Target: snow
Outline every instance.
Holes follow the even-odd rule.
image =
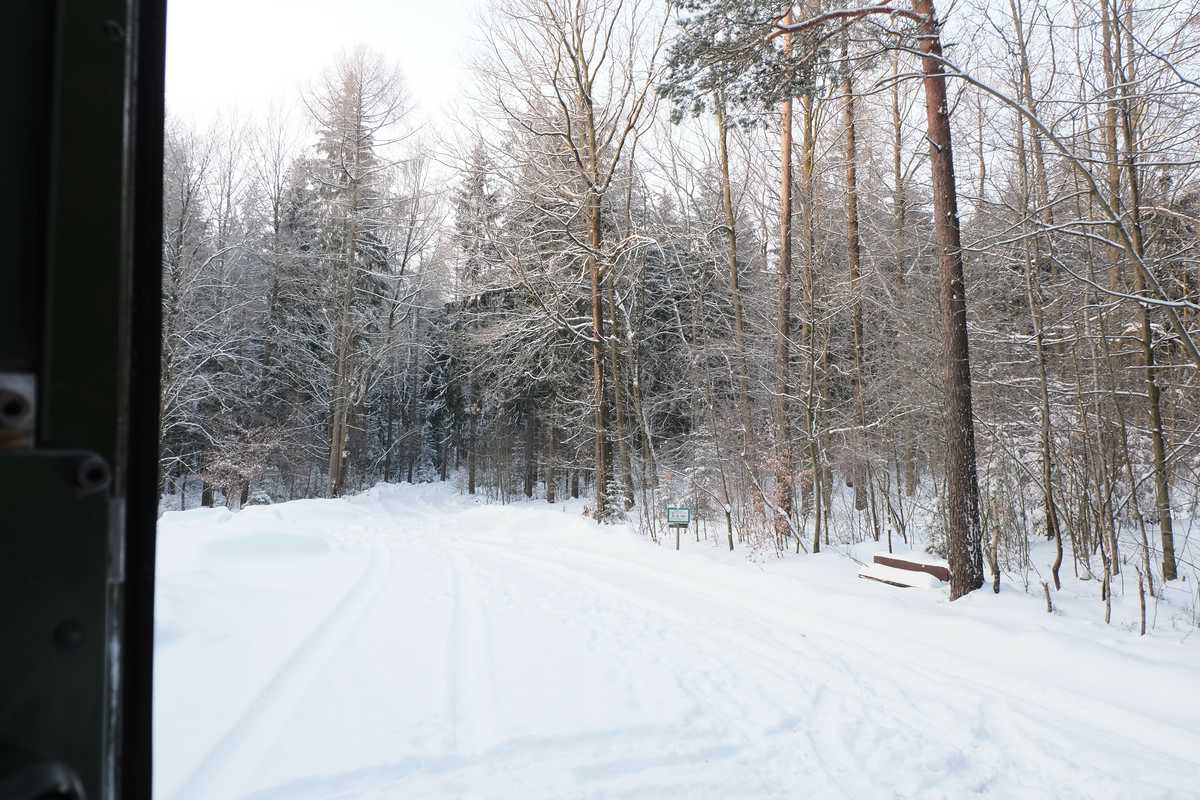
[[[1104,626],[1091,586],[1055,593],[1056,613],[1046,614],[1040,584],[979,591],[951,604],[944,588],[914,592],[858,579],[856,561],[839,552],[762,559],[683,537],[683,552],[654,544],[622,526],[599,526],[581,517],[579,505],[484,505],[444,484],[380,486],[353,498],[246,508],[237,514],[213,509],[167,513],[160,522],[154,795],[165,800],[301,800],[367,798],[551,798],[1100,797],[1196,798],[1200,776],[1200,643],[1190,626],[1166,624],[1183,606],[1167,608],[1149,637],[1129,630],[1129,596],[1114,599],[1114,626]]]
[[[939,579],[925,572],[909,570],[874,563],[863,566],[859,571],[858,576],[914,588],[938,588],[944,584]]]

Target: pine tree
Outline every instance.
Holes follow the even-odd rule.
[[[310,104],[318,129],[320,199],[327,210],[320,234],[320,256],[325,272],[324,303],[330,351],[327,494],[338,497],[345,486],[349,442],[359,408],[371,379],[370,338],[375,330],[372,317],[379,297],[377,279],[388,259],[380,228],[388,200],[386,181],[390,164],[377,153],[406,113],[406,102],[401,75],[379,55],[360,47],[342,59],[328,72]]]
[[[464,165],[459,185],[454,195],[455,242],[460,254],[457,282],[460,296],[467,296],[478,287],[487,285],[494,279],[499,259],[495,239],[501,223],[501,194],[495,174],[496,168],[483,141],[479,140],[475,143]]]

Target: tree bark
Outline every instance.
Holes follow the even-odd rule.
[[[864,331],[861,292],[861,246],[859,230],[856,129],[854,91],[848,54],[847,36],[843,35],[842,51],[844,64],[842,87],[844,98],[844,133],[846,152],[846,189],[847,255],[851,296],[851,330],[853,361],[853,388],[859,432],[855,457],[855,509],[861,511],[868,507],[868,497],[871,491],[868,453],[866,447],[866,423],[863,372],[864,350]]]
[[[468,484],[468,493],[473,496],[477,490],[478,430],[478,419],[479,407],[477,399],[477,388],[472,383],[471,398],[471,406],[468,411],[467,462]]]
[[[913,0],[913,10],[921,16],[919,49],[925,54],[922,58],[933,193],[934,222],[939,260],[940,301],[943,315],[943,338],[947,500],[947,540],[951,576],[950,597],[951,601],[981,587],[984,581],[979,510],[979,499],[972,405],[966,299],[953,157],[949,106],[942,57],[939,26],[932,0]]]
[[[1055,501],[1053,476],[1054,458],[1046,353],[1044,341],[1044,316],[1040,277],[1039,238],[1035,232],[1025,238],[1023,244],[1027,303],[1033,329],[1038,367],[1040,395],[1040,452],[1043,507],[1047,537],[1054,539],[1056,546],[1056,556],[1051,568],[1055,589],[1061,590],[1060,570],[1063,558],[1063,540]],[[1022,210],[1027,216],[1031,214],[1031,190],[1026,155],[1023,117],[1018,114],[1016,120],[1017,157]]]
[[[590,252],[586,255],[591,287],[593,394],[595,431],[594,436],[594,482],[595,518],[602,521],[608,514],[607,453],[607,414],[605,376],[604,290],[605,272],[600,256],[603,243],[602,212],[602,199],[599,185],[599,157],[596,127],[589,82],[585,75],[580,91],[578,101],[583,120],[584,187]]]
[[[598,258],[593,254],[589,256],[592,298],[592,329],[593,395],[595,428],[594,451],[594,491],[596,519],[605,518],[608,500],[606,447],[607,423],[603,341],[604,333],[603,303],[601,266]],[[590,244],[594,251],[598,251],[601,245],[601,225],[599,197],[593,194],[589,198],[589,212]]]
[[[625,407],[625,394],[620,365],[621,344],[620,339],[620,329],[617,323],[617,306],[615,292],[611,277],[607,282],[608,298],[608,306],[613,316],[610,344],[609,362],[611,371],[612,390],[614,409],[615,435],[623,499],[623,507],[627,511],[634,507],[634,492]]]
[[[822,459],[820,437],[818,431],[818,410],[823,395],[817,381],[818,370],[817,291],[814,198],[814,163],[816,136],[813,96],[809,95],[801,98],[802,118],[801,166],[800,187],[803,204],[802,219],[805,263],[804,286],[807,313],[803,325],[803,338],[808,350],[808,379],[805,421],[808,437],[808,449],[813,474],[814,510],[813,553],[820,553],[822,531],[826,529],[830,504],[831,481]]]
[[[727,124],[724,97],[718,89],[715,102],[718,131],[718,152],[720,161],[722,205],[728,243],[729,279],[729,290],[734,312],[734,326],[735,346],[737,350],[739,371],[739,395],[742,419],[743,437],[743,458],[749,458],[752,429],[752,412],[750,403],[748,371],[749,362],[746,354],[744,312],[739,277],[736,219],[733,203],[727,140]]]
[[[907,218],[906,179],[903,167],[903,126],[899,98],[899,66],[900,52],[893,53],[891,96],[893,198],[893,213],[896,284],[900,289],[906,286],[906,248]],[[898,473],[897,480],[903,479],[904,491],[907,496],[913,496],[917,489],[917,460],[916,445],[911,432],[905,431],[901,435],[904,470],[902,476]],[[981,176],[980,196],[983,193]]]
[[[533,398],[527,398],[525,403],[526,409],[525,420],[524,461],[525,468],[523,494],[528,498],[532,498],[537,474],[536,454],[537,450],[535,446],[537,425],[534,408]]]
[[[1157,368],[1154,355],[1150,305],[1141,304],[1139,308],[1140,337],[1152,449],[1152,465],[1162,548],[1162,567],[1164,581],[1177,579],[1177,568],[1174,550],[1173,526],[1166,459],[1166,451],[1161,410],[1161,391],[1157,383]],[[1124,147],[1125,170],[1129,191],[1130,237],[1135,257],[1141,262],[1145,254],[1143,233],[1140,215],[1140,177],[1137,163],[1138,145],[1134,114],[1128,94],[1133,89],[1127,88],[1121,104],[1120,115]],[[1133,52],[1127,52],[1121,83],[1127,87],[1132,87],[1134,79],[1132,62]],[[1143,294],[1147,288],[1143,269],[1134,266],[1134,293]],[[1125,30],[1131,36],[1133,0],[1126,7]]]
[[[793,490],[793,476],[788,395],[790,391],[791,267],[792,199],[792,99],[789,95],[781,104],[779,211],[778,299],[775,365],[777,382],[774,414],[775,440],[776,512],[774,528],[777,539],[782,542],[790,535]],[[784,34],[783,43],[784,51],[790,54],[792,49],[792,34]],[[784,18],[785,24],[792,21],[790,7]]]
[[[1029,63],[1027,46],[1023,21],[1026,15],[1020,0],[1008,0],[1015,27],[1017,51],[1021,76],[1021,89],[1025,99],[1025,104],[1032,115],[1036,117],[1038,113],[1038,103],[1033,91],[1031,67]],[[1037,191],[1034,197],[1042,217],[1048,226],[1053,226],[1054,222],[1053,208],[1050,204],[1048,180],[1045,164],[1041,133],[1035,128],[1030,129],[1030,139]]]
[[[350,354],[353,337],[351,315],[355,285],[358,231],[356,221],[360,198],[360,160],[364,137],[362,129],[362,98],[354,108],[359,112],[349,136],[352,150],[351,164],[346,167],[350,191],[350,202],[343,221],[345,241],[344,263],[340,265],[340,274],[335,274],[336,303],[338,309],[334,332],[335,358],[331,407],[328,488],[330,497],[340,497],[344,487],[346,442],[348,437],[348,427],[351,361]]]
[[[545,498],[548,503],[554,503],[557,499],[557,471],[555,467],[557,444],[557,429],[552,421],[543,426],[546,432],[545,437],[544,466]]]

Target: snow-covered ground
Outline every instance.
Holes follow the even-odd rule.
[[[1200,797],[1200,640],[1188,625],[1160,624],[1144,639],[1129,629],[1131,592],[1105,627],[1095,597],[1060,591],[1050,616],[1040,595],[1006,583],[1000,596],[983,590],[950,605],[944,590],[898,589],[856,578],[858,565],[841,553],[758,560],[684,537],[682,553],[650,542],[621,526],[597,527],[572,508],[544,504],[484,505],[437,485],[380,487],[345,501],[300,501],[231,513],[218,508],[166,513],[160,524],[156,686],[156,796],[162,800],[301,800],[365,798],[721,798]],[[1187,601],[1190,584],[1171,590]]]

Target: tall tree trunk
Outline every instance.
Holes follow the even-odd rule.
[[[1118,50],[1113,30],[1114,23],[1112,16],[1115,11],[1110,11],[1110,0],[1102,0],[1102,36],[1103,40],[1102,61],[1106,85],[1106,100],[1102,125],[1102,129],[1107,175],[1108,201],[1114,212],[1113,219],[1109,222],[1110,260],[1108,272],[1108,288],[1114,291],[1120,291],[1124,283],[1121,254],[1119,227],[1119,217],[1121,213],[1120,166],[1118,151],[1118,77],[1114,54]]]
[[[348,434],[347,420],[350,412],[350,376],[352,369],[350,354],[353,337],[351,314],[356,281],[355,276],[358,233],[356,215],[359,210],[360,195],[359,174],[362,135],[361,117],[357,120],[352,137],[353,146],[352,163],[349,168],[350,182],[350,203],[343,221],[345,242],[344,263],[339,274],[335,274],[335,298],[338,308],[334,331],[335,357],[330,432],[328,496],[339,497],[343,493],[345,470],[345,453]]]
[[[532,397],[527,397],[525,405],[524,470],[524,493],[527,498],[532,498],[537,473],[536,454],[536,433],[537,425]]]
[[[557,456],[557,428],[553,421],[553,417],[551,414],[551,420],[543,426],[545,430],[544,461],[545,498],[548,503],[556,503],[557,495],[557,472],[555,464]]]
[[[624,386],[620,365],[622,347],[620,337],[620,327],[617,322],[618,305],[611,279],[606,281],[608,293],[608,306],[613,316],[610,343],[609,364],[610,362],[617,453],[623,497],[622,501],[625,511],[630,510],[634,504],[633,476],[627,431]]]
[[[472,495],[476,494],[477,488],[477,444],[472,434],[472,437],[467,458],[468,484],[468,493]],[[470,423],[473,429],[475,423],[473,418]]]
[[[866,425],[863,377],[864,345],[861,275],[861,246],[859,230],[855,104],[854,91],[848,52],[848,36],[843,34],[842,52],[844,73],[842,83],[844,98],[844,133],[846,152],[846,189],[847,253],[851,298],[851,330],[853,361],[853,388],[859,432],[856,443],[858,451],[854,457],[855,508],[860,511],[868,508],[868,497],[871,492],[868,452],[866,446]]]
[[[470,387],[470,404],[467,410],[468,415],[467,424],[467,467],[468,493],[474,495],[477,490],[477,469],[479,442],[478,417],[481,409],[478,399],[478,386],[472,381]]]
[[[1150,305],[1142,303],[1139,307],[1140,338],[1153,461],[1152,466],[1161,538],[1163,579],[1169,581],[1177,578],[1177,568],[1174,549],[1173,526],[1166,459],[1166,450],[1161,409],[1161,391],[1157,383],[1157,368],[1154,355]],[[1145,255],[1143,228],[1140,216],[1140,176],[1137,161],[1139,152],[1134,110],[1129,95],[1133,90],[1135,79],[1132,48],[1126,48],[1122,78],[1123,94],[1120,110],[1125,169],[1129,192],[1130,237],[1135,260],[1141,262]],[[1147,290],[1143,267],[1134,265],[1134,293],[1141,295]],[[1125,14],[1125,28],[1127,35],[1132,36],[1132,16],[1133,0],[1129,0]],[[1119,47],[1120,38],[1115,37]]]
[[[1054,495],[1053,469],[1054,461],[1046,355],[1044,340],[1044,315],[1040,276],[1040,259],[1039,238],[1036,231],[1031,231],[1023,241],[1027,301],[1034,335],[1039,375],[1040,401],[1040,452],[1043,506],[1047,537],[1055,539],[1056,555],[1051,568],[1055,589],[1061,590],[1060,569],[1063,558],[1063,541]],[[1016,146],[1022,209],[1027,218],[1032,214],[1031,191],[1025,145],[1024,120],[1020,113],[1016,117]]]
[[[602,205],[599,183],[600,167],[596,126],[589,83],[585,74],[577,105],[583,115],[584,186],[590,251],[587,256],[591,285],[593,391],[594,415],[594,484],[595,518],[600,521],[606,518],[609,504],[607,479],[608,461],[607,447],[608,427],[606,399],[604,305],[605,269],[600,257],[603,242]]]
[[[734,313],[734,335],[738,358],[739,397],[742,420],[742,457],[747,460],[750,456],[750,440],[752,433],[752,413],[749,391],[749,362],[746,354],[744,312],[739,277],[736,218],[733,203],[727,136],[728,125],[723,94],[718,89],[715,102],[718,131],[718,150],[720,163],[722,204],[728,244],[729,278],[729,291]]]
[[[949,110],[938,21],[932,0],[913,0],[913,10],[921,16],[919,49],[925,54],[922,59],[932,180],[934,221],[939,259],[940,300],[943,316],[943,334],[948,553],[951,575],[950,600],[981,587],[984,581],[970,373],[966,299]]]
[[[639,426],[639,436],[641,447],[641,471],[644,487],[649,480],[651,486],[657,486],[657,468],[648,420],[642,400],[640,375],[641,371],[638,341],[630,342],[629,354],[630,358],[630,378],[632,411]]]
[[[902,289],[906,284],[907,254],[906,249],[907,219],[906,178],[903,166],[903,122],[899,101],[900,51],[893,52],[892,67],[891,104],[892,140],[893,203],[893,222],[895,242],[896,274],[896,285]],[[915,495],[917,487],[917,458],[915,441],[910,431],[903,431],[901,435],[904,468],[903,473],[904,491],[909,496]],[[980,198],[983,193],[981,176]],[[902,479],[899,473],[897,479]]]
[[[1105,81],[1105,105],[1100,124],[1103,153],[1106,169],[1107,201],[1113,212],[1107,231],[1109,241],[1108,252],[1107,285],[1109,290],[1117,292],[1124,290],[1123,250],[1120,244],[1120,218],[1122,206],[1118,146],[1118,83],[1109,0],[1102,0],[1102,64]],[[1113,422],[1111,414],[1100,418],[1101,442],[1116,473],[1128,448],[1118,446],[1127,434],[1123,419],[1124,412],[1115,385],[1117,373],[1112,362],[1112,347],[1116,342],[1114,328],[1120,324],[1099,305],[1100,329],[1112,393],[1114,415],[1122,420],[1119,429]],[[1120,566],[1119,559],[1114,558],[1112,562],[1115,572]],[[1115,521],[1109,516],[1108,524],[1115,530]],[[1139,522],[1144,529],[1144,524],[1138,511]],[[1126,467],[1131,469],[1133,465],[1126,463]]]
[[[985,206],[987,171],[987,165],[985,149],[986,144],[984,128],[983,94],[976,94],[977,110],[977,151],[976,155],[978,179],[976,203],[976,214],[982,216]],[[893,81],[897,75],[893,71]]]
[[[775,421],[775,503],[777,510],[774,525],[777,539],[782,542],[790,535],[792,502],[794,492],[788,395],[790,391],[791,270],[792,196],[792,117],[793,103],[790,95],[781,103],[779,213],[778,302],[775,364],[776,374]],[[792,49],[792,35],[785,34],[783,40],[784,51],[790,55]],[[785,24],[793,21],[790,8],[784,18]]]
[[[383,467],[383,479],[386,483],[391,481],[393,454],[395,445],[394,428],[394,393],[390,390],[387,395],[386,412],[384,425],[385,453]]]
[[[1009,0],[1010,11],[1013,17],[1021,81],[1021,89],[1025,99],[1025,104],[1031,114],[1036,118],[1038,113],[1038,102],[1033,90],[1031,67],[1029,61],[1024,20],[1031,16],[1023,7],[1023,0]],[[1039,216],[1051,227],[1054,223],[1054,215],[1050,200],[1041,133],[1035,128],[1030,129],[1030,140],[1037,191],[1034,197],[1034,202],[1039,208]]]
[[[808,375],[805,414],[809,454],[813,475],[814,511],[814,529],[812,541],[812,553],[820,553],[822,532],[827,526],[830,497],[831,481],[822,458],[820,437],[818,433],[818,413],[822,398],[822,392],[817,380],[819,359],[817,322],[818,318],[814,198],[814,164],[816,139],[814,99],[811,94],[801,98],[802,117],[801,124],[802,137],[801,148],[800,190],[802,195],[802,220],[805,264],[804,281],[806,312],[803,324],[802,337],[808,351]]]
[[[346,419],[347,411],[342,382],[335,377],[335,393],[331,403],[331,412],[329,442],[328,481],[328,497],[339,497],[342,492],[342,481],[346,442]],[[340,357],[335,360],[335,372],[344,369],[343,361]]]
[[[597,519],[605,518],[608,501],[606,444],[607,436],[607,418],[603,343],[604,339],[604,316],[601,265],[595,253],[599,251],[601,244],[601,222],[599,197],[592,193],[589,198],[589,212],[590,244],[594,252],[589,256],[592,298],[592,324],[593,402],[595,407],[594,480],[595,515]]]

